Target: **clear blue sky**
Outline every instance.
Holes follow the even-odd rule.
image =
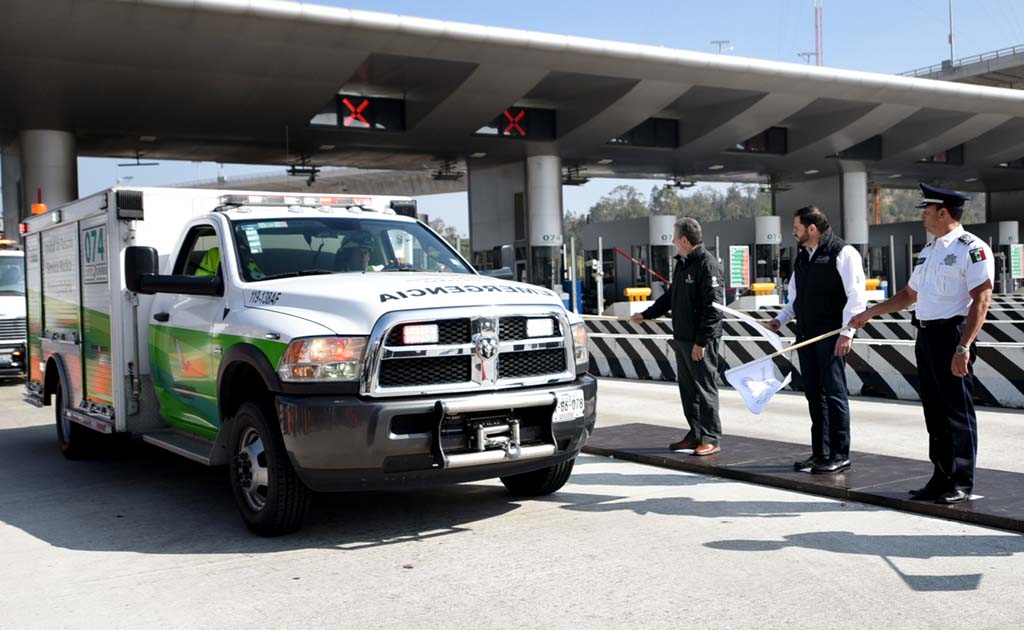
[[[700,51],[714,51],[711,40],[731,40],[732,55],[801,63],[797,53],[813,49],[813,1],[809,0],[635,0],[629,2],[605,0],[518,0],[511,2],[396,0],[319,0],[321,4],[463,22],[656,45]],[[823,0],[824,61],[827,66],[887,73],[896,73],[937,63],[948,57],[948,0]],[[957,58],[1024,43],[1024,0],[954,0],[955,53]],[[133,185],[161,185],[217,177],[217,164],[163,162],[158,167],[118,168],[119,160],[79,159],[80,194],[84,195],[114,184],[118,177],[131,176]],[[579,212],[587,209],[616,184],[633,183],[646,194],[656,181],[594,180],[585,186],[565,188],[565,209]],[[465,193],[422,198],[420,207],[467,232]],[[225,165],[226,175],[273,171],[282,167]]]

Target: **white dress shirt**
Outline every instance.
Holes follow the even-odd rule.
[[[918,319],[928,321],[967,315],[973,301],[969,292],[987,280],[994,283],[994,259],[991,249],[983,240],[965,231],[961,225],[944,236],[938,237],[924,247],[918,257],[908,284],[917,294],[916,312]]]
[[[863,270],[862,258],[859,252],[851,245],[844,245],[836,257],[837,269],[842,280],[847,299],[843,311],[843,325],[845,326],[853,316],[865,311],[867,302],[865,281]],[[796,300],[797,294],[795,275],[795,269],[789,278],[787,297],[787,302],[775,319],[784,325],[796,315],[793,306]],[[808,261],[812,260],[817,247],[808,248]],[[852,338],[855,334],[855,330],[846,330],[841,335]]]

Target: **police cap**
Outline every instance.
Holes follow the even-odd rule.
[[[919,186],[923,198],[916,206],[916,208],[923,208],[931,204],[937,205],[948,208],[955,208],[962,207],[970,198],[958,192],[921,183]]]

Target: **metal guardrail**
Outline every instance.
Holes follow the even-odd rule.
[[[900,73],[899,76],[904,76],[917,77],[930,75],[986,61],[1019,54],[1024,54],[1024,45],[1016,45],[1018,46],[1009,47],[956,60],[951,63],[947,61],[922,68]]]

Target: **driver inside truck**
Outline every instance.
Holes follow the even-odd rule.
[[[219,271],[221,257],[219,247],[215,246],[208,250],[199,264],[194,275],[197,277],[209,277],[216,276]],[[243,246],[239,246],[240,254],[244,260],[248,258],[247,266],[251,279],[259,279],[265,276],[251,256],[248,249]]]
[[[374,271],[379,269],[369,264],[371,250],[373,246],[373,238],[367,231],[360,231],[347,236],[343,242],[335,257],[335,268],[339,271],[345,272],[362,271]]]

